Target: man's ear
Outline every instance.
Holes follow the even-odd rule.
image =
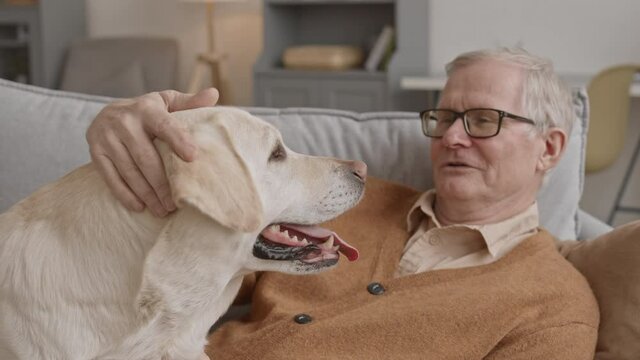
[[[178,207],[193,206],[201,212],[224,226],[241,232],[252,232],[258,229],[263,220],[263,208],[252,175],[245,162],[239,154],[225,126],[216,126],[215,131],[219,132],[213,136],[206,136],[206,141],[200,141],[197,159],[191,162],[185,162],[172,151],[165,143],[158,141],[156,145],[161,155],[170,184],[173,198]]]
[[[543,172],[547,172],[556,166],[560,159],[566,147],[567,135],[562,129],[555,127],[557,128],[550,128],[544,137],[544,150],[538,160],[537,169]]]

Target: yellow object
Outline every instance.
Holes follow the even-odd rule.
[[[629,89],[635,73],[640,71],[640,64],[614,66],[604,70],[597,74],[590,82],[588,86],[589,105],[590,111],[589,130],[587,136],[586,159],[586,172],[592,172],[600,171],[608,167],[618,158],[623,147],[629,119],[630,98]]]
[[[284,52],[282,60],[285,68],[293,69],[314,70],[343,70],[358,67],[363,63],[363,51],[359,48],[354,46],[338,45],[306,45],[304,46],[298,46],[287,48]]]

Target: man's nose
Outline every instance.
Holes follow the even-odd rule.
[[[445,132],[442,137],[442,140],[445,146],[449,147],[457,145],[457,144],[466,145],[469,143],[470,138],[466,132],[462,118],[457,118]]]

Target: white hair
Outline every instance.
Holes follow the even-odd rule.
[[[458,69],[482,60],[497,60],[506,62],[522,68],[525,72],[525,80],[522,93],[522,102],[525,114],[518,114],[533,120],[540,133],[545,133],[547,129],[557,127],[565,131],[568,137],[571,131],[575,117],[572,102],[572,95],[565,83],[561,81],[555,72],[551,61],[534,55],[521,48],[502,47],[504,48],[481,50],[463,53],[445,66],[448,77]]]

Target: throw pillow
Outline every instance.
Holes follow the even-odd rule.
[[[560,251],[587,279],[597,299],[600,309],[601,318],[595,360],[635,360],[640,359],[640,341],[638,337],[640,331],[640,221],[633,221],[593,240],[565,242],[560,242]]]

